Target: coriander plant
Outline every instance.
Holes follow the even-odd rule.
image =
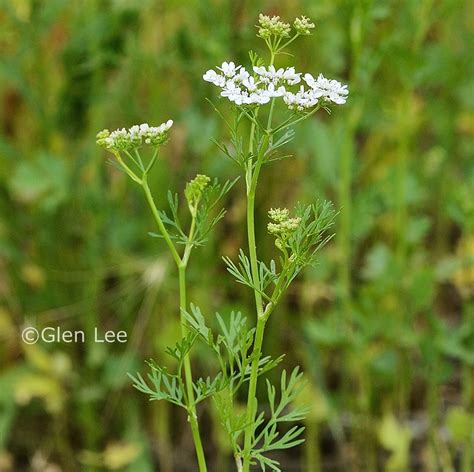
[[[180,220],[177,194],[168,193],[169,213],[158,210],[148,184],[148,175],[156,161],[160,146],[167,142],[169,130],[173,123],[171,119],[157,127],[151,127],[147,124],[135,125],[128,130],[122,129],[111,132],[104,130],[97,134],[97,143],[112,153],[115,158],[114,163],[142,188],[160,233],[149,233],[152,237],[164,238],[178,270],[179,277],[179,307],[182,317],[186,307],[186,271],[193,248],[204,243],[210,230],[226,214],[223,209],[213,212],[221,197],[228,192],[233,183],[227,182],[222,186],[215,180],[211,185],[211,180],[208,176],[199,174],[187,184],[184,192],[190,217],[189,229],[185,229]],[[164,399],[183,408],[187,411],[200,470],[207,470],[195,406],[211,393],[210,386],[203,381],[193,382],[189,352],[196,337],[195,333],[189,333],[182,318],[182,339],[175,347],[167,349],[166,353],[176,360],[177,368],[174,374],[159,366],[153,361],[148,362],[153,372],[149,377],[155,388],[150,389],[140,374],[132,378],[136,387],[141,391],[150,395],[151,399],[159,400]],[[147,147],[152,155],[146,156]]]
[[[187,184],[184,192],[189,212],[189,224],[185,227],[181,222],[177,195],[169,194],[169,213],[157,209],[146,179],[156,160],[160,146],[167,141],[171,120],[155,128],[145,124],[111,132],[104,130],[97,135],[97,142],[113,154],[120,169],[142,188],[160,232],[150,234],[165,240],[178,269],[182,339],[165,352],[177,362],[174,373],[152,361],[148,362],[151,370],[146,380],[139,374],[131,377],[136,388],[154,400],[166,400],[185,409],[188,415],[200,471],[207,470],[196,410],[198,404],[206,399],[212,399],[232,449],[237,470],[247,472],[257,463],[263,469],[280,470],[280,463],[270,456],[273,451],[291,448],[303,442],[303,427],[298,424],[284,431],[280,429],[283,423],[302,421],[308,409],[291,405],[303,387],[302,376],[297,366],[290,374],[283,370],[279,386],[272,385],[267,379],[268,410],[259,410],[256,394],[259,377],[278,365],[283,356],[274,359],[263,355],[262,349],[266,325],[291,283],[304,267],[315,264],[318,250],[332,237],[328,232],[336,215],[329,201],[305,205],[299,203],[292,212],[286,208],[269,209],[267,231],[274,240],[277,257],[267,262],[258,258],[255,223],[255,202],[260,174],[264,166],[289,156],[280,153],[280,149],[294,139],[293,126],[322,109],[329,113],[333,105],[346,103],[348,88],[337,81],[298,72],[293,67],[279,67],[275,64],[282,54],[287,54],[287,47],[300,36],[310,35],[315,25],[304,16],[294,20],[293,27],[276,17],[260,16],[257,36],[263,40],[268,50],[268,61],[254,52],[249,52],[250,68],[228,62],[206,72],[202,78],[217,87],[221,96],[231,102],[229,113],[210,101],[229,131],[229,143],[215,142],[224,155],[234,162],[242,175],[246,188],[246,219],[248,247],[239,251],[238,260],[223,258],[229,272],[237,282],[253,290],[255,302],[255,323],[250,324],[240,312],[233,312],[227,317],[216,314],[217,331],[196,305],[186,303],[186,270],[192,250],[205,242],[208,232],[226,214],[223,209],[214,210],[222,196],[230,190],[235,181],[219,185],[216,180],[211,184],[209,177],[200,175]],[[190,361],[190,352],[197,341],[204,343],[216,357],[217,372],[205,378],[193,379]],[[247,391],[246,408],[242,411],[238,404],[239,393],[243,388]],[[146,148],[151,150],[149,158],[144,157]]]

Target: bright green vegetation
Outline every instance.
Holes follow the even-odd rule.
[[[9,0],[1,2],[0,115],[0,470],[22,470],[34,464],[58,464],[65,470],[196,471],[199,442],[192,414],[195,405],[208,471],[235,470],[234,454],[243,439],[222,427],[222,412],[231,406],[240,415],[251,443],[270,445],[303,430],[304,444],[264,456],[280,462],[282,470],[345,471],[473,470],[472,440],[474,399],[474,268],[473,145],[474,123],[468,1],[390,1],[210,2],[85,2]],[[323,110],[295,126],[295,138],[277,152],[293,156],[263,167],[255,194],[250,176],[243,176],[222,196],[208,223],[225,207],[228,212],[208,234],[196,235],[186,203],[197,195],[184,186],[199,173],[233,182],[237,168],[210,139],[231,149],[229,131],[206,98],[211,99],[228,121],[234,116],[201,74],[226,60],[248,64],[248,49],[266,57],[266,48],[256,38],[254,25],[260,12],[291,18],[304,13],[317,25],[311,37],[300,38],[287,49],[295,56],[277,56],[278,64],[334,77],[350,86],[348,102],[328,116]],[[268,209],[331,200],[337,212],[332,238],[317,255],[317,266],[305,268],[281,298],[278,291],[255,289],[255,260],[265,261],[271,278],[270,259],[285,258],[281,233],[267,231]],[[105,162],[105,153],[95,143],[95,132],[144,122],[158,124],[171,117],[175,123],[147,178],[135,183]],[[232,339],[246,339],[260,306],[266,307],[277,297],[278,306],[256,334],[267,362],[252,386],[266,421],[251,431],[246,420],[249,382],[218,362],[234,365]],[[96,328],[128,331],[127,344],[24,344],[18,333],[24,323],[85,331],[88,341]],[[156,376],[182,367],[190,424],[180,404],[152,401],[134,389],[126,373],[144,372],[148,357]],[[173,220],[174,193],[179,195],[184,235],[173,237],[175,257],[164,239],[156,237],[163,208]],[[277,438],[271,436],[274,412],[293,415]],[[249,205],[254,206],[254,235],[248,234]],[[302,372],[308,382],[297,398]],[[189,391],[191,373],[197,388]],[[205,396],[219,390],[214,402]],[[205,244],[189,245],[203,236]],[[192,339],[191,363],[186,353]]]

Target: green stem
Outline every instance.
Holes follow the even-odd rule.
[[[284,49],[300,36],[300,35],[298,32],[294,37],[289,40],[280,47],[277,49],[276,54],[277,54]]]
[[[137,177],[137,176],[123,160],[119,152],[114,152],[114,154],[117,160],[120,164],[124,170],[129,176],[132,180],[141,185],[144,183]]]
[[[274,109],[275,103],[275,98],[273,98],[271,102],[270,109],[268,117],[267,126],[267,130],[270,130],[271,128],[272,121]]]
[[[317,112],[321,107],[320,103],[318,103],[314,109],[298,118],[296,120],[292,121],[291,120],[295,115],[294,113],[286,120],[281,124],[274,129],[270,130],[271,134],[275,134],[282,130],[283,129],[291,127],[300,122],[307,119]]]
[[[250,171],[250,186],[247,190],[247,226],[248,240],[250,259],[253,281],[258,287],[259,283],[259,275],[257,254],[255,232],[255,200],[256,188],[265,153],[268,147],[269,141],[269,136],[267,133],[263,138],[255,166],[255,169]],[[259,318],[263,313],[263,306],[262,297],[259,291],[255,290],[255,296],[257,315]]]
[[[180,324],[183,338],[186,336],[187,331],[183,314],[187,307],[186,298],[186,269],[192,245],[186,245],[185,254],[182,261],[166,229],[160,216],[147,182],[147,176],[144,174],[141,184],[143,188],[148,202],[158,227],[169,248],[178,269],[179,275]],[[185,355],[184,362],[185,379],[188,403],[187,408],[189,416],[188,417],[190,423],[200,472],[206,472],[207,468],[198,424],[193,386],[192,373],[189,355]],[[195,222],[195,218],[193,218],[190,234],[190,240],[194,232]]]
[[[188,401],[188,419],[190,423],[200,472],[205,472],[207,469],[199,428],[197,417],[194,393],[191,367],[189,355],[186,355],[184,359],[184,366],[186,386]],[[182,337],[186,336],[187,331],[184,318],[183,313],[187,306],[186,299],[186,265],[182,264],[178,265],[179,277],[179,288],[180,310]]]
[[[472,366],[465,361],[462,370],[462,399],[466,411],[473,411],[474,405],[474,370]],[[473,470],[474,457],[474,453],[468,441],[463,450],[461,462],[461,472],[467,472]],[[474,311],[472,303],[466,301],[463,307],[463,320],[466,326],[474,326]]]
[[[187,266],[189,259],[193,246],[193,240],[196,228],[196,218],[195,213],[192,217],[192,219],[187,243],[185,249],[182,261],[185,266]]]
[[[341,148],[340,170],[339,191],[339,200],[342,210],[339,221],[339,243],[341,255],[341,260],[339,277],[340,291],[340,296],[343,310],[349,318],[349,327],[352,323],[351,306],[351,282],[350,278],[351,260],[351,216],[352,202],[351,187],[352,183],[351,170],[353,162],[352,141],[352,135],[353,131],[351,125],[346,125],[343,135],[343,140]]]
[[[316,420],[310,418],[306,422],[306,427],[305,456],[304,461],[307,472],[320,472],[321,468],[321,460],[319,448],[319,426]]]
[[[153,214],[154,218],[161,233],[165,241],[169,248],[175,262],[178,267],[182,264],[181,259],[162,221],[158,211],[149,187],[147,182],[147,178],[145,174],[141,183],[143,188],[149,205]]]
[[[125,150],[124,152],[131,161],[135,164],[137,168],[142,170],[138,161],[134,158],[131,153]]]
[[[243,466],[243,472],[248,472],[250,467],[252,437],[253,433],[253,424],[256,412],[256,392],[259,360],[261,356],[261,352],[263,341],[264,330],[267,318],[263,305],[262,297],[259,291],[254,290],[257,315],[257,325],[255,338],[252,355],[251,373],[250,377],[247,404],[247,424],[244,437]],[[268,147],[269,141],[269,136],[267,133],[263,138],[255,166],[255,168],[252,173],[250,162],[247,178],[247,225],[249,252],[253,280],[258,287],[259,284],[259,276],[255,232],[255,196],[258,179],[265,153]]]
[[[265,131],[264,127],[262,125],[258,120],[256,117],[257,115],[257,111],[256,111],[254,116],[253,116],[249,113],[247,111],[243,110],[244,115],[247,117],[252,124],[253,128],[255,126],[257,126],[260,130]]]
[[[247,407],[247,425],[245,431],[243,458],[243,472],[249,472],[250,468],[251,450],[253,431],[253,425],[256,412],[257,403],[256,398],[256,392],[258,373],[258,366],[263,342],[263,338],[266,321],[264,317],[259,317],[257,323],[254,345],[252,354],[253,360],[252,360]]]
[[[172,448],[171,445],[172,443],[170,437],[170,404],[166,402],[156,402],[156,414],[157,432],[159,440],[157,454],[158,452],[159,466],[161,472],[172,472],[173,469],[171,452]]]

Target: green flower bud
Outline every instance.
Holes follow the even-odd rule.
[[[259,27],[258,36],[265,39],[273,35],[280,37],[288,37],[291,30],[290,25],[281,21],[279,16],[270,17],[266,15],[260,14],[259,17]]]
[[[280,224],[276,223],[268,223],[267,228],[269,233],[275,235],[279,235],[281,232],[281,228]]]
[[[286,239],[290,234],[297,230],[301,222],[301,218],[289,218],[289,210],[285,208],[285,209],[276,208],[268,211],[269,216],[273,221],[268,224],[267,227],[268,232],[280,238]]]
[[[151,145],[156,146],[164,144],[168,139],[168,133],[173,123],[171,119],[157,127],[150,126],[146,123],[139,125],[135,125],[127,130],[124,128],[110,132],[106,129],[98,133],[96,137],[97,144],[113,152],[127,151],[131,151],[138,148],[143,145]]]
[[[197,174],[195,178],[186,184],[185,193],[186,198],[189,204],[192,205],[196,203],[201,197],[203,192],[211,180],[207,175]]]
[[[109,138],[110,134],[109,130],[107,129],[105,129],[97,133],[96,138],[96,143],[100,146],[106,148],[108,148],[108,143],[107,138]]]
[[[315,29],[315,24],[310,21],[309,18],[305,17],[306,16],[302,16],[296,18],[293,25],[298,34],[305,35],[310,35],[311,33],[311,29]]]
[[[291,218],[281,223],[285,231],[285,232],[290,233],[296,230],[301,222],[301,218],[297,217],[299,218]]]
[[[270,209],[268,213],[269,217],[269,218],[278,223],[282,222],[288,219],[289,215],[289,210],[285,208],[286,209],[275,208],[277,209]]]

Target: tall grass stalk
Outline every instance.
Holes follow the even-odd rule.
[[[306,426],[305,455],[305,472],[321,472],[321,455],[319,441],[319,434],[320,430],[319,425],[317,420],[310,418],[305,422]]]
[[[464,360],[462,368],[462,400],[466,412],[470,412],[474,411],[474,367]],[[474,464],[474,453],[472,445],[468,439],[463,446],[461,461],[461,472],[467,472],[473,470]],[[466,327],[474,327],[474,303],[468,300],[466,300],[463,305],[463,322]]]
[[[350,341],[350,346],[354,345],[356,335],[353,317],[351,268],[352,268],[352,242],[351,238],[353,222],[353,195],[352,191],[353,179],[352,175],[353,171],[355,154],[354,148],[356,139],[357,126],[363,113],[364,105],[362,99],[358,97],[344,119],[341,133],[343,137],[339,153],[339,174],[338,203],[342,210],[339,218],[338,233],[338,244],[341,258],[339,272],[339,277],[341,308],[343,315],[341,319],[346,327],[346,331]],[[354,5],[351,13],[349,35],[350,44],[349,73],[350,82],[360,93],[363,85],[360,75],[361,69],[361,55],[363,43],[367,28],[367,14],[371,7],[371,2],[365,2],[357,1]],[[345,376],[344,389],[347,396],[351,400],[356,411],[370,415],[370,405],[361,400],[367,393],[367,375],[365,362],[354,372],[359,388],[359,397],[352,395],[351,375]],[[366,421],[353,427],[362,433],[356,435],[355,443],[357,448],[362,451],[362,459],[367,470],[371,472],[375,470],[372,452],[374,448],[370,422]],[[353,470],[357,469],[355,463],[347,456],[344,461]],[[347,349],[347,356],[353,356],[353,349]],[[348,358],[347,363],[352,361]]]

